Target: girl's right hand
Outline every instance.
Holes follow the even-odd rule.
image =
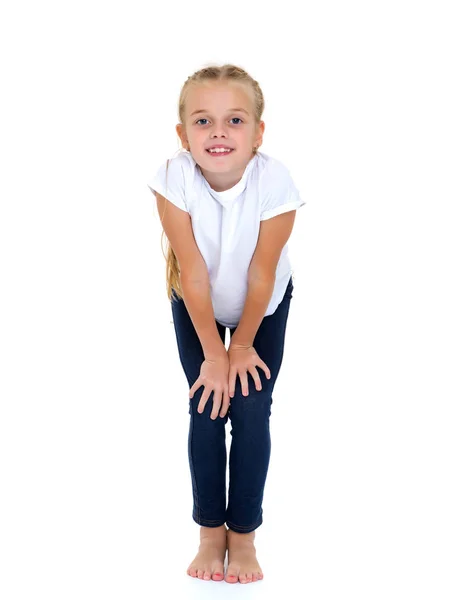
[[[229,385],[228,381],[229,371],[229,358],[227,352],[224,347],[224,352],[213,359],[205,359],[201,366],[199,377],[190,390],[189,397],[192,398],[197,389],[204,385],[204,390],[198,406],[198,412],[202,413],[212,391],[214,391],[213,406],[211,414],[211,419],[215,420],[220,410],[220,416],[224,418],[227,413],[230,402],[229,395]]]

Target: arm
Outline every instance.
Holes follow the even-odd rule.
[[[158,210],[164,230],[177,258],[180,269],[180,283],[185,304],[201,343],[206,359],[211,359],[227,351],[226,350],[218,331],[214,315],[210,293],[209,277],[207,267],[196,243],[192,228],[191,219],[189,213],[177,207],[158,193],[156,194]]]
[[[248,286],[247,297],[239,324],[231,340],[230,345],[252,346],[259,327],[263,319],[273,293],[276,276],[276,270],[281,253],[289,238],[294,225],[296,211],[292,210],[261,222],[257,246],[248,270]]]
[[[252,347],[256,333],[263,319],[273,292],[275,281],[275,276],[268,273],[262,274],[260,279],[251,276],[249,271],[249,277],[247,295],[242,315],[240,321],[236,330],[230,341],[230,345]]]
[[[206,275],[203,279],[194,280],[181,273],[180,278],[181,287],[183,292],[183,297],[185,304],[203,348],[205,359],[213,359],[219,355],[227,352],[218,331],[214,315],[210,291],[210,287],[208,273],[205,265]]]

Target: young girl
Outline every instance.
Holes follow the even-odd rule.
[[[171,306],[180,360],[190,388],[189,399],[190,425],[188,443],[193,495],[193,520],[200,525],[200,549],[187,571],[188,575],[206,580],[248,583],[264,578],[254,547],[255,531],[262,523],[262,502],[271,449],[269,424],[274,386],[282,363],[286,326],[293,289],[292,272],[286,245],[293,228],[296,210],[304,204],[286,167],[279,161],[259,151],[265,126],[261,118],[265,103],[259,84],[244,69],[229,64],[201,69],[186,79],[179,98],[179,121],[176,130],[183,147],[171,161],[164,162],[148,185],[155,195],[163,229],[169,241],[167,260],[167,290]],[[229,416],[231,425],[228,502],[226,506],[226,457],[225,426]],[[226,327],[230,329],[230,345],[225,349]],[[228,550],[228,568],[224,577],[224,559]]]

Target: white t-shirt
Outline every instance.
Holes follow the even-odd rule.
[[[248,286],[247,279],[248,269],[257,244],[261,221],[298,208],[304,204],[286,166],[281,161],[259,152],[250,160],[240,181],[230,189],[220,192],[213,190],[205,178],[190,152],[180,149],[177,155],[169,161],[166,186],[166,160],[147,184],[153,193],[157,192],[181,209],[190,214],[194,237],[207,266],[210,282],[210,289],[215,318],[221,324],[230,328],[237,327],[244,308]],[[276,280],[272,296],[264,316],[272,315],[282,300],[292,273],[287,244],[283,248],[276,270]]]

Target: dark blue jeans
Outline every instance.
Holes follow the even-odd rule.
[[[190,424],[188,439],[188,452],[193,494],[193,520],[201,526],[216,527],[226,523],[229,529],[242,533],[250,533],[262,524],[262,503],[270,456],[271,444],[269,420],[271,414],[272,394],[283,358],[286,325],[294,286],[291,277],[283,299],[274,314],[263,318],[254,340],[254,347],[260,357],[270,369],[271,379],[267,379],[263,370],[257,367],[263,390],[256,390],[254,377],[247,371],[249,396],[243,396],[239,374],[236,378],[235,395],[231,398],[228,413],[224,418],[211,419],[213,391],[210,396],[203,412],[199,414],[197,410],[204,387],[200,387],[189,401]],[[191,320],[183,299],[176,297],[171,303],[179,355],[190,389],[198,378],[204,355],[200,341]],[[230,447],[228,504],[226,508],[226,456],[225,426],[230,416],[232,438]],[[226,327],[215,321],[222,340],[225,344]],[[236,328],[230,328],[230,335],[234,334]]]

